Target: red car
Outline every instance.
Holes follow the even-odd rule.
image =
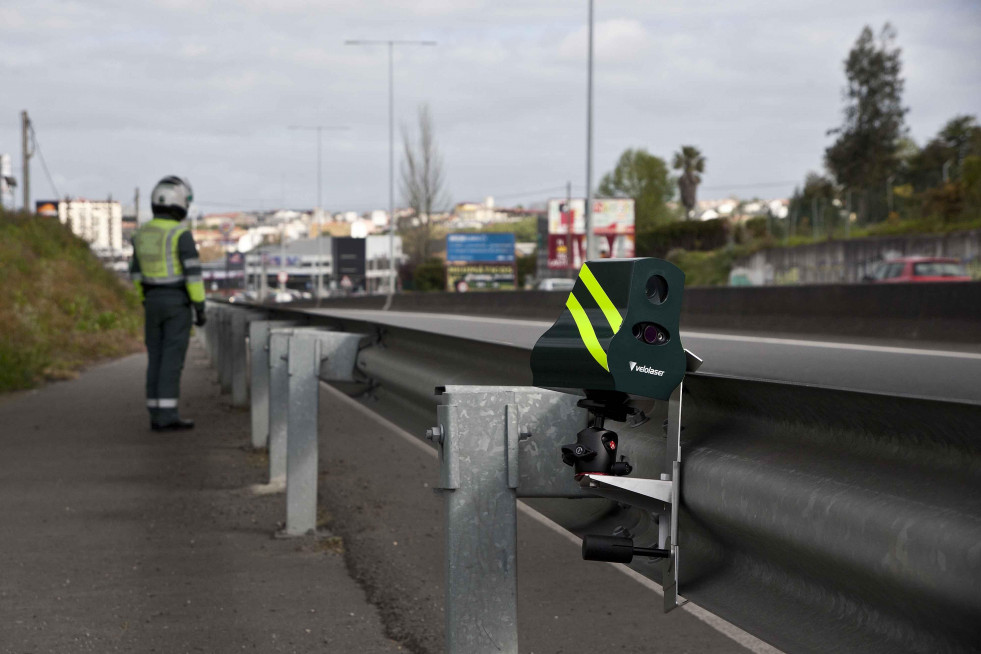
[[[875,283],[941,282],[963,282],[972,281],[965,268],[957,259],[932,257],[903,257],[879,263],[864,280]]]

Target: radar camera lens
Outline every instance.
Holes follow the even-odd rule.
[[[651,345],[662,345],[668,342],[669,338],[668,332],[662,327],[653,323],[638,323],[633,329],[635,337],[643,343]]]

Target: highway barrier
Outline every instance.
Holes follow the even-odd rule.
[[[684,381],[684,414],[679,417],[681,499],[676,543],[681,550],[677,587],[679,594],[785,651],[892,652],[972,652],[981,638],[981,405],[690,373]],[[357,391],[371,395],[373,409],[415,433],[428,432],[442,452],[441,485],[453,511],[465,516],[448,532],[448,635],[456,651],[479,651],[480,636],[467,631],[466,615],[493,613],[501,622],[494,635],[507,645],[514,614],[509,503],[518,497],[576,534],[628,535],[640,546],[664,545],[664,523],[659,512],[600,497],[599,491],[574,485],[555,445],[572,440],[586,422],[586,411],[562,404],[578,398],[531,388],[530,350],[283,308],[267,309],[267,317],[367,336],[357,357]],[[644,425],[617,425],[620,451],[634,466],[633,476],[652,479],[668,474],[668,402],[655,402]],[[480,491],[483,483],[508,500],[489,524],[467,517],[467,498]],[[464,407],[476,393],[493,406],[463,429],[447,416],[448,406]],[[665,582],[663,565],[652,558],[634,558],[629,567],[659,583]],[[463,562],[451,557],[456,549],[472,557],[462,576],[453,576]],[[480,452],[487,465],[451,464]],[[214,329],[228,329],[231,322],[218,320],[208,334],[210,352]],[[553,407],[536,408],[521,398],[537,397]],[[467,595],[467,588],[488,588],[485,598]],[[456,433],[455,449],[445,450]],[[228,306],[218,312],[244,310]]]
[[[753,287],[686,287],[681,319],[685,329],[718,329],[754,332],[809,334],[827,337],[867,336],[874,333],[878,338],[922,341],[976,343],[981,322],[981,282],[961,283],[854,284]],[[461,293],[408,293],[395,296],[390,310],[490,316],[508,318],[551,320],[563,309],[567,293],[537,291],[503,292]],[[382,310],[385,297],[375,297],[331,298],[321,303],[324,308]]]
[[[242,403],[249,403],[251,379],[256,392],[251,394],[253,426],[250,442],[254,446],[267,447],[269,455],[269,487],[274,491],[284,487],[286,495],[286,523],[279,535],[287,538],[315,533],[317,507],[319,382],[323,381],[335,383],[355,382],[355,362],[363,336],[315,327],[297,327],[297,321],[269,321],[264,312],[240,309],[220,304],[210,304],[211,320],[205,325],[216,325],[206,332],[206,347],[214,356],[219,371],[232,371],[231,394],[242,393]],[[255,424],[263,416],[267,421],[265,426]]]

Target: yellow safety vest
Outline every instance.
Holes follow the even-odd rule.
[[[194,302],[204,302],[204,292],[203,281],[200,276],[186,277],[178,253],[178,241],[181,235],[188,230],[175,220],[154,218],[138,230],[134,238],[134,255],[139,260],[140,274],[135,280],[137,286],[168,285],[185,282],[190,299]]]

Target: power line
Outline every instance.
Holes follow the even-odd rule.
[[[37,153],[49,183],[54,193],[54,198],[61,198],[60,192],[59,193],[48,168],[34,128],[33,121],[30,122],[29,127],[34,148]]]

